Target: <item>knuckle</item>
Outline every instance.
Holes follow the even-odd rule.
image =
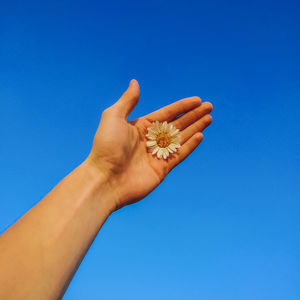
[[[173,114],[175,112],[171,109],[173,108],[167,107],[166,110],[166,115],[169,116]]]
[[[103,114],[108,114],[110,111],[110,107],[106,108],[104,111],[103,109]]]
[[[102,114],[109,115],[116,113],[118,110],[118,103],[116,103],[111,106],[105,109]]]
[[[201,112],[199,110],[195,109],[191,111],[190,111],[189,115],[194,119],[192,120],[197,120],[201,114],[200,115]]]
[[[102,116],[103,117],[105,117],[110,115],[112,111],[112,109],[113,108],[110,107],[106,108],[104,111],[103,109]]]

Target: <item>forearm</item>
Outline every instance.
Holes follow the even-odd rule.
[[[57,299],[62,295],[77,268],[102,225],[114,209],[112,195],[109,188],[108,179],[102,176],[85,162],[76,169],[60,182],[47,196],[0,236],[0,299]]]

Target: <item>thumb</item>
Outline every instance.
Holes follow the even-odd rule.
[[[138,82],[134,79],[132,79],[127,89],[121,97],[116,103],[116,107],[117,106],[120,113],[125,119],[127,119],[129,115],[134,108],[137,104],[139,99],[140,94],[140,90]]]

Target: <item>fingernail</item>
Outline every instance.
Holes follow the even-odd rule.
[[[137,80],[133,79],[131,80],[129,85],[130,85]]]

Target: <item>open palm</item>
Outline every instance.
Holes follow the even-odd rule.
[[[199,145],[203,138],[202,131],[211,123],[212,119],[209,114],[212,110],[212,106],[209,102],[201,103],[200,97],[192,97],[183,99],[176,102],[150,114],[128,122],[127,118],[138,102],[140,93],[139,86],[136,80],[132,80],[127,90],[117,102],[103,112],[99,126],[95,136],[92,150],[89,158],[93,163],[100,170],[110,178],[110,182],[114,195],[116,209],[128,204],[135,202],[143,198],[153,190],[166,176],[175,166],[181,162]],[[180,130],[181,142],[181,147],[177,152],[172,154],[166,159],[159,159],[148,151],[146,145],[146,138],[147,128],[151,125],[153,121],[168,121]]]

